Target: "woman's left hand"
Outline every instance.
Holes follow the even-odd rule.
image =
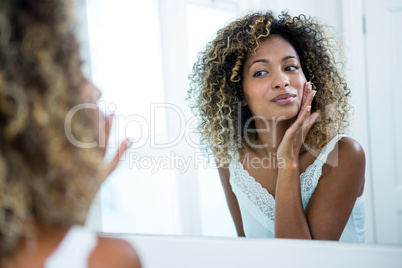
[[[296,120],[287,130],[278,148],[277,153],[277,158],[285,161],[285,166],[288,166],[288,164],[294,164],[298,165],[298,160],[301,147],[303,144],[306,136],[308,132],[317,118],[318,117],[318,113],[311,114],[311,104],[313,99],[316,92],[312,90],[312,87],[310,83],[306,82],[304,86],[303,92],[303,96],[300,110],[298,116]]]
[[[105,180],[116,168],[121,158],[124,154],[126,150],[130,147],[132,143],[127,139],[125,139],[120,145],[118,151],[111,161],[103,166],[103,174]],[[105,116],[105,129],[104,127],[105,133],[103,138],[104,140],[105,148],[103,152],[104,155],[106,152],[106,148],[107,142],[109,138],[111,128],[113,123],[114,115],[115,114],[113,114],[109,116]]]
[[[95,128],[98,129],[97,144],[97,148],[103,158],[105,156],[111,128],[113,123],[114,115],[105,116],[104,112],[100,110],[96,104],[102,95],[100,90],[89,80],[83,77],[82,86],[82,99],[85,104],[89,104],[91,108],[89,111],[91,111],[93,117],[98,119],[95,123]],[[102,166],[102,175],[104,180],[114,171],[118,164],[120,159],[124,154],[127,148],[131,146],[131,142],[126,139],[120,145],[118,151],[112,160],[108,163]]]

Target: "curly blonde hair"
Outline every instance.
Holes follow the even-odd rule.
[[[279,35],[290,43],[295,49],[299,55],[302,68],[306,78],[317,92],[312,105],[312,112],[319,112],[320,115],[306,137],[305,146],[319,151],[334,135],[343,133],[348,125],[348,116],[351,108],[348,102],[350,91],[337,66],[340,62],[335,59],[342,58],[342,51],[335,38],[327,36],[322,25],[313,18],[302,15],[295,17],[290,16],[287,11],[283,12],[276,18],[271,11],[251,13],[230,23],[217,32],[215,39],[208,43],[205,50],[199,53],[198,60],[194,65],[193,72],[189,77],[191,83],[188,98],[192,110],[200,118],[198,129],[201,135],[200,141],[203,149],[209,154],[213,154],[220,167],[231,160],[232,152],[244,152],[247,145],[245,139],[249,132],[245,129],[250,118],[252,122],[247,129],[256,129],[248,106],[242,107],[240,103],[243,98],[243,66],[248,55],[254,54],[260,43],[271,34]],[[250,134],[247,139],[254,142],[257,138],[257,134]]]
[[[5,260],[13,251],[20,238],[28,235],[26,225],[31,220],[39,221],[46,224],[67,226],[84,223],[90,205],[101,182],[100,169],[102,158],[99,148],[91,149],[78,148],[70,142],[65,132],[65,120],[68,113],[72,108],[82,102],[82,84],[84,80],[80,70],[81,61],[78,54],[78,44],[71,30],[71,1],[59,0],[6,0],[0,2],[0,259]],[[81,111],[72,118],[71,129],[75,139],[84,142],[91,142],[97,139],[95,128],[97,124],[93,114],[88,111]]]

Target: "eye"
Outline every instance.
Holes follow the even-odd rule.
[[[291,66],[289,66],[284,69],[287,71],[294,71],[298,69],[299,69],[299,67],[295,65]]]
[[[267,73],[266,71],[258,71],[254,73],[253,76],[254,77],[258,77],[263,75]]]

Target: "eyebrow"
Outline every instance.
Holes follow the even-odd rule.
[[[269,63],[269,60],[267,59],[258,59],[254,61],[250,64],[249,68],[254,64],[260,62]],[[292,55],[293,56],[287,56],[282,59],[282,63],[283,62],[291,58],[293,58],[297,60],[298,60],[297,57]]]

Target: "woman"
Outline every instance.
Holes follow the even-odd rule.
[[[80,70],[80,61],[77,42],[71,31],[72,26],[70,20],[71,2],[63,0],[8,0],[0,2],[0,264],[3,267],[140,267],[139,259],[134,249],[127,243],[121,240],[107,238],[98,238],[95,234],[86,232],[82,226],[93,198],[103,180],[113,171],[129,143],[124,142],[114,160],[108,165],[102,164],[106,146],[99,146],[106,143],[111,123],[111,117],[106,118],[96,107],[96,102],[100,95],[100,91],[84,78]],[[73,110],[83,104],[81,109]]]
[[[364,196],[365,155],[359,143],[351,138],[342,136],[348,124],[349,103],[348,98],[350,91],[337,68],[335,57],[336,41],[326,36],[322,26],[313,19],[303,16],[293,17],[283,11],[277,18],[272,13],[255,12],[232,22],[218,32],[216,38],[209,43],[194,66],[189,94],[194,111],[200,118],[201,143],[213,154],[218,164],[220,176],[229,208],[239,236],[315,239],[365,242]]]

